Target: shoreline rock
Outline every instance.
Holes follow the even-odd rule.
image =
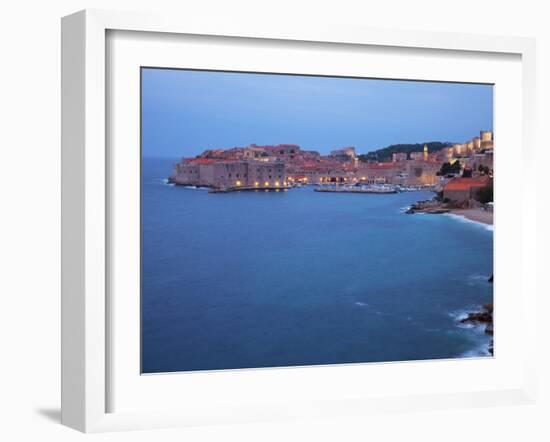
[[[424,200],[418,201],[412,204],[405,212],[407,214],[423,213],[430,214],[440,214],[449,213],[453,208],[448,203],[444,203],[435,198],[428,200]]]
[[[418,213],[431,214],[452,214],[460,216],[468,220],[488,225],[493,225],[493,215],[491,211],[488,211],[480,207],[475,206],[475,200],[470,200],[467,202],[460,203],[455,201],[448,201],[444,202],[435,197],[431,200],[419,201],[413,204],[403,212],[406,214],[414,214]]]
[[[442,200],[439,196],[435,196],[431,199],[427,200],[421,200],[414,203],[405,211],[406,214],[423,213],[438,214],[451,212],[456,210],[473,209],[472,204],[481,204],[474,200],[470,200],[461,202],[456,201]]]
[[[484,324],[485,326],[484,332],[488,335],[493,336],[494,332],[493,315],[493,304],[484,304],[481,311],[473,312],[469,313],[467,317],[458,321],[461,323]],[[493,343],[492,339],[488,350],[492,356],[494,354]]]

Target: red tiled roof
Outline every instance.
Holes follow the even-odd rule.
[[[488,177],[470,178],[464,178],[454,178],[444,186],[444,190],[448,191],[449,190],[453,191],[454,190],[469,190],[473,187],[482,187],[488,184]]]

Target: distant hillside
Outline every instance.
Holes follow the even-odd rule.
[[[452,145],[454,143],[446,142],[437,142],[431,142],[412,144],[399,144],[393,145],[370,152],[366,154],[359,155],[359,159],[364,162],[371,160],[382,162],[391,160],[393,153],[405,153],[409,154],[412,152],[419,152],[423,151],[425,143],[428,147],[429,152],[435,152]]]

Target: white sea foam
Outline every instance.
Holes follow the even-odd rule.
[[[363,302],[355,302],[355,305],[362,307],[368,307],[368,304]]]
[[[473,307],[467,310],[460,310],[449,313],[449,316],[457,323],[457,327],[463,329],[471,330],[479,334],[485,335],[485,325],[480,323],[472,322],[461,322],[462,320],[467,319],[470,313],[475,312],[481,311],[483,309],[479,306]]]
[[[477,221],[469,219],[461,215],[450,213],[446,213],[442,215],[455,219],[462,222],[470,224],[475,225],[489,231],[493,232],[494,230],[494,226]]]
[[[175,185],[174,183],[170,183],[168,179],[164,178],[157,178],[153,180],[157,183],[160,183],[162,185],[174,186]]]
[[[471,350],[469,350],[461,354],[460,357],[465,358],[484,357],[491,356],[491,354],[489,350],[490,344],[489,342],[484,342],[475,348]]]
[[[469,333],[469,335],[476,343],[474,348],[461,354],[460,357],[465,358],[484,357],[491,356],[489,349],[491,345],[492,339],[485,333],[486,325],[482,323],[468,322],[464,323],[459,321],[467,318],[470,312],[477,312],[482,310],[482,306],[473,306],[465,310],[459,310],[449,313],[449,316],[455,320],[458,328],[464,330],[464,333]]]
[[[485,325],[483,324],[467,322],[468,323],[459,323],[458,326],[459,328],[464,329],[470,330],[478,334],[484,335],[485,333]]]
[[[457,322],[459,322],[462,320],[467,318],[469,314],[469,311],[465,310],[458,310],[456,311],[450,312],[449,315],[452,318]]]
[[[208,187],[192,186],[182,186],[186,189],[197,190],[209,190],[209,188]]]
[[[474,286],[482,284],[485,285],[485,284],[489,284],[489,276],[487,275],[474,274],[467,277],[467,284],[470,286]]]

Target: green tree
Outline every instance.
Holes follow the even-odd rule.
[[[439,172],[437,172],[437,175],[444,176],[448,174],[456,174],[460,173],[461,168],[460,161],[456,161],[452,164],[448,162],[443,163],[441,167]]]
[[[454,143],[432,141],[432,142],[409,144],[398,144],[392,145],[364,154],[358,155],[359,160],[363,162],[372,161],[378,161],[382,162],[391,160],[393,153],[407,153],[408,158],[410,158],[410,152],[422,152],[425,144],[427,145],[429,152],[436,152],[444,148],[452,145]]]
[[[486,186],[482,188],[480,188],[477,192],[477,199],[482,203],[494,202],[493,201],[493,183],[491,183]]]

